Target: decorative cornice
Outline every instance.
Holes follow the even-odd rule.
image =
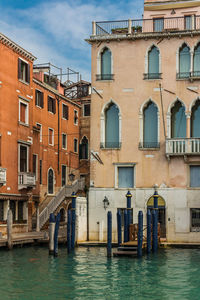
[[[29,52],[24,49],[17,44],[1,33],[0,34],[0,42],[3,44],[7,46],[17,53],[32,61],[36,60],[37,58]]]

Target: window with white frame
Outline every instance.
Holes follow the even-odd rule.
[[[179,50],[179,69],[178,78],[189,78],[190,76],[191,57],[190,54],[190,48],[184,43],[180,49]]]
[[[164,28],[164,18],[154,18],[153,21],[153,31],[156,32],[162,32]]]
[[[192,208],[190,209],[191,223],[191,231],[194,232],[200,232],[200,208]]]
[[[145,107],[143,111],[143,143],[142,147],[147,148],[157,148],[159,147],[158,140],[158,110],[156,104],[151,101],[149,101]]]
[[[83,116],[85,117],[90,116],[90,104],[88,103],[89,104],[84,104],[83,107]]]
[[[43,92],[41,92],[41,91],[36,89],[35,92],[35,105],[41,108],[45,107],[44,106],[43,96]]]
[[[62,133],[62,147],[63,149],[67,149],[67,135],[64,133]]]
[[[77,125],[78,125],[78,111],[76,110],[74,110],[74,124]]]
[[[190,165],[190,187],[192,187],[196,188],[196,187],[200,188],[200,165]]]
[[[48,131],[48,141],[49,145],[52,145],[53,147],[54,143],[54,130],[51,128],[49,128]]]
[[[186,136],[186,121],[185,108],[183,104],[178,100],[177,100],[174,105],[171,109],[171,138],[185,138]]]
[[[28,103],[20,99],[19,102],[19,122],[27,125],[29,121],[28,115],[29,113],[29,107]]]
[[[62,118],[66,120],[70,119],[69,118],[69,108],[66,104],[62,103]]]
[[[48,97],[48,111],[54,114],[56,114],[56,101],[53,97],[49,96]]]
[[[28,172],[29,167],[29,163],[28,159],[29,155],[29,147],[27,145],[19,144],[19,172]]]
[[[36,123],[36,125],[40,131],[40,142],[42,142],[42,124],[38,123]]]
[[[77,153],[78,153],[78,141],[75,137],[74,139],[74,152]]]
[[[158,79],[160,78],[159,67],[159,54],[160,56],[159,50],[156,46],[152,46],[148,53],[148,74],[144,74],[146,75],[145,79]]]
[[[96,79],[101,80],[109,80],[113,79],[113,75],[111,73],[111,53],[110,49],[109,49],[105,47],[102,52],[101,55],[101,73],[99,77]]]
[[[105,113],[105,143],[104,148],[118,148],[120,147],[119,138],[119,110],[116,104],[112,103],[106,108]]]
[[[134,180],[135,182],[134,175],[134,168],[135,168],[134,164],[116,164],[115,167],[115,187],[118,188],[134,188]]]
[[[185,15],[184,18],[184,24],[185,30],[191,30],[192,28],[192,15]]]
[[[19,79],[27,83],[30,83],[30,67],[29,63],[25,61],[20,58],[18,58],[18,79]]]

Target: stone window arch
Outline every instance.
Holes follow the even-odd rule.
[[[145,75],[144,79],[160,79],[161,75],[161,57],[159,48],[155,45],[153,43],[147,50],[145,58]]]
[[[192,65],[191,60],[192,62],[192,56],[190,47],[185,43],[183,43],[179,48],[177,54],[177,63],[178,61],[177,68],[177,77],[178,79],[189,78],[192,71]]]
[[[97,80],[112,80],[113,78],[113,62],[112,53],[109,47],[106,46],[101,49],[102,50],[98,53],[97,62]]]
[[[47,178],[47,184],[48,194],[54,194],[54,170],[51,168],[48,169]]]

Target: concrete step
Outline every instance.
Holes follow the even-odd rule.
[[[133,251],[137,250],[137,246],[131,247],[125,246],[127,247],[120,246],[122,247],[118,247],[118,251]]]
[[[113,256],[116,257],[121,256],[136,257],[137,257],[137,250],[133,251],[119,251],[113,252]]]

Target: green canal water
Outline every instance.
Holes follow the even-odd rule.
[[[193,300],[200,299],[200,249],[173,249],[161,250],[157,255],[145,256],[141,259],[131,258],[116,258],[106,259],[106,248],[77,248],[74,253],[68,255],[65,247],[59,248],[59,256],[55,258],[48,255],[48,249],[45,247],[25,248],[16,248],[11,251],[0,250],[0,300],[13,299],[27,300],[32,299],[71,299],[76,300],[81,299],[137,299],[159,299],[163,300],[168,299],[189,299]]]

